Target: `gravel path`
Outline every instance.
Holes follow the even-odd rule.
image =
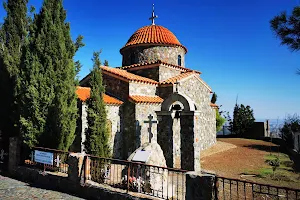
[[[63,193],[55,191],[37,188],[37,187],[30,186],[29,184],[19,181],[0,175],[0,199],[3,200],[32,200],[30,199],[39,200],[78,200],[82,199],[80,198]]]

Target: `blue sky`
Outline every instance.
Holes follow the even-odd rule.
[[[224,111],[232,111],[238,94],[238,102],[252,106],[256,119],[272,119],[283,118],[288,114],[300,113],[300,76],[295,74],[296,70],[300,67],[300,52],[291,53],[286,46],[281,46],[279,41],[271,31],[269,21],[277,14],[285,10],[290,12],[294,6],[299,5],[299,0],[253,0],[249,1],[243,0],[216,0],[212,1],[196,0],[177,1],[179,0],[160,1],[156,0],[152,1],[136,0],[127,1],[71,0],[65,0],[64,5],[67,12],[67,19],[71,24],[71,32],[74,39],[80,34],[84,36],[84,42],[86,46],[79,50],[76,57],[84,65],[79,76],[84,77],[92,67],[91,59],[93,51],[102,49],[101,58],[109,61],[110,66],[121,66],[122,60],[119,50],[137,29],[151,23],[148,19],[151,15],[152,3],[155,4],[156,14],[160,17],[156,20],[156,24],[164,26],[173,32],[184,46],[188,47],[188,52],[186,56],[186,67],[201,71],[201,76],[212,88],[218,95],[218,103]],[[38,12],[42,2],[41,0],[30,0],[28,5],[34,5]],[[1,20],[6,14],[1,6],[0,11]]]

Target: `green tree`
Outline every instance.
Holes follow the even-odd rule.
[[[282,46],[283,45],[287,45],[290,50],[293,51],[299,51],[300,49],[300,6],[296,6],[293,10],[291,15],[289,17],[286,12],[282,12],[282,13],[276,16],[270,21],[271,27],[271,28],[276,35],[276,36],[280,38]],[[297,74],[300,75],[300,69],[298,69]]]
[[[253,111],[249,105],[245,106],[242,104],[240,105],[236,104],[234,110],[233,115],[232,126],[233,132],[239,135],[243,135],[253,124],[255,120],[254,116]]]
[[[294,133],[300,131],[300,116],[296,114],[292,115],[290,115],[286,118],[282,127],[280,130],[281,134],[281,136],[287,147],[293,149],[294,147]]]
[[[101,64],[99,56],[100,56],[101,51],[98,52],[94,52],[92,60],[94,64],[93,69],[90,74],[90,82],[91,92],[90,97],[87,101],[88,108],[87,111],[87,115],[88,127],[86,130],[86,139],[85,146],[87,153],[98,156],[103,157],[110,157],[110,151],[108,141],[109,143],[109,135],[106,122],[106,113],[105,104],[103,100],[102,95],[106,92],[102,82],[102,73],[99,67]]]
[[[21,100],[22,104],[21,109],[21,131],[24,138],[24,142],[31,147],[38,144],[42,146],[64,150],[68,150],[75,137],[75,133],[77,113],[77,101],[75,92],[76,78],[76,73],[78,70],[79,62],[74,62],[74,57],[77,50],[82,46],[82,36],[79,36],[75,42],[72,41],[70,33],[70,27],[69,23],[65,23],[66,17],[66,11],[64,10],[62,0],[45,0],[39,13],[35,15],[30,31],[28,39],[28,46],[24,51],[24,57],[22,65],[22,79],[23,83],[21,89],[23,93]]]
[[[218,107],[216,110],[215,108],[216,116],[216,130],[218,133],[221,129],[222,131],[223,124],[225,123],[226,119],[223,117],[222,117],[221,113],[222,115],[223,111],[220,111]],[[217,94],[215,93],[214,92],[211,99],[211,103],[215,104],[217,100]],[[220,107],[222,106],[221,104]]]
[[[27,15],[27,6],[28,0],[8,0],[3,4],[8,16],[4,17],[4,22],[0,29],[0,88],[1,94],[0,103],[1,107],[0,118],[0,130],[2,130],[4,137],[15,136],[19,134],[18,126],[19,122],[19,117],[18,104],[17,100],[19,95],[18,86],[20,82],[20,66],[22,53],[25,43],[25,39],[28,34],[29,17]]]
[[[107,60],[104,60],[104,66],[109,66],[109,64]]]
[[[300,35],[300,6],[296,6],[293,10],[291,15],[289,16],[284,12],[283,12],[279,15],[275,16],[270,22],[272,30],[274,31],[276,35],[280,38],[282,46],[283,45],[287,45],[290,50],[295,51],[299,51],[300,49],[300,39],[299,41]]]
[[[226,119],[221,116],[221,114],[220,114],[218,109],[214,109],[216,110],[216,130],[217,132],[221,131],[224,123],[225,123]]]
[[[217,100],[217,96],[215,92],[214,92],[211,99],[211,103],[215,104]]]

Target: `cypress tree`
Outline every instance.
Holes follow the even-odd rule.
[[[75,137],[75,133],[77,114],[77,101],[75,91],[77,67],[80,66],[79,62],[74,62],[73,58],[77,50],[82,46],[82,36],[79,36],[75,42],[71,41],[70,30],[70,25],[65,23],[66,17],[66,11],[64,10],[62,0],[45,0],[39,14],[35,15],[30,35],[28,40],[29,44],[24,53],[24,61],[22,66],[24,70],[23,76],[24,84],[22,84],[22,90],[24,93],[22,101],[21,129],[26,143],[30,146],[37,145],[64,150],[68,150]]]
[[[91,90],[90,99],[88,99],[87,104],[88,105],[87,114],[88,127],[86,131],[86,139],[85,146],[87,153],[98,156],[103,157],[110,157],[110,151],[108,142],[109,140],[109,135],[106,123],[106,115],[105,104],[103,100],[102,95],[106,92],[102,82],[102,73],[100,67],[99,69],[101,63],[99,57],[101,51],[99,52],[94,52],[93,57],[93,69],[90,74],[90,84]]]
[[[217,100],[217,96],[215,92],[214,92],[211,99],[211,103],[215,104],[215,103]]]
[[[107,60],[104,60],[104,66],[109,66],[109,64]]]
[[[10,136],[15,136],[19,134],[18,126],[19,118],[18,103],[17,101],[19,93],[18,86],[20,82],[20,65],[22,52],[25,44],[25,39],[28,34],[28,29],[29,19],[27,15],[27,6],[28,0],[9,0],[3,4],[6,11],[8,15],[4,18],[4,22],[0,29],[0,88],[1,94],[0,103],[1,107],[0,118],[0,129],[4,136],[4,138],[8,138]]]

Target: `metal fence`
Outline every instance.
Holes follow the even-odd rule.
[[[28,157],[24,158],[23,159],[24,163],[23,164],[28,166],[37,168],[45,170],[53,171],[55,172],[68,173],[68,166],[67,161],[69,153],[70,152],[62,151],[54,149],[39,147],[34,147],[31,151],[30,155]],[[39,163],[41,162],[36,162],[34,154],[37,152],[35,151],[40,151],[50,153],[52,156],[52,163],[47,164]]]
[[[85,161],[87,167],[85,171],[86,175],[85,176],[87,180],[90,180],[98,183],[105,184],[118,188],[126,189],[127,191],[131,191],[145,194],[164,199],[185,199],[185,174],[187,171],[183,170],[149,165],[142,163],[133,162],[121,160],[113,159],[103,158],[92,156],[87,156],[86,163]]]
[[[295,189],[283,187],[279,187],[271,185],[266,184],[262,184],[254,182],[228,178],[217,176],[216,179],[216,199],[221,200],[237,200],[244,199],[267,200],[274,200],[272,199],[281,200],[285,199],[288,200],[300,200],[300,189]]]

